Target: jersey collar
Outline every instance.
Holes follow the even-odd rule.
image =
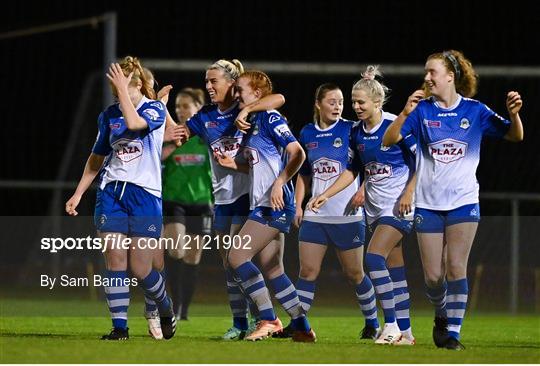
[[[462,96],[459,94],[458,93],[458,97],[455,103],[449,107],[448,108],[444,108],[440,105],[438,101],[435,100],[435,98],[433,98],[434,103],[436,107],[442,110],[449,111],[453,110],[454,109],[459,105],[462,100]]]
[[[362,125],[363,131],[368,134],[372,134],[376,133],[381,126],[385,118],[385,112],[383,111],[381,111],[381,119],[377,125],[370,130],[369,131],[367,130],[365,121],[361,121]]]
[[[331,125],[325,129],[320,128],[317,122],[314,123],[315,129],[321,132],[325,132],[330,130],[334,128],[341,119],[339,119]]]

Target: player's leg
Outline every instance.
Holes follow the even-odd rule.
[[[401,338],[401,333],[397,324],[396,319],[395,305],[393,287],[392,281],[386,263],[386,259],[391,251],[401,239],[403,235],[398,229],[386,223],[384,216],[378,220],[372,237],[371,238],[366,256],[366,265],[368,269],[370,278],[374,285],[376,294],[384,313],[385,324],[381,334],[375,343],[380,344],[391,344]]]
[[[126,240],[126,234],[106,232],[100,232],[99,235],[106,248],[104,254],[106,271],[105,275],[106,283],[104,287],[107,303],[111,316],[113,328],[109,335],[105,335],[100,339],[107,340],[123,340],[129,338],[127,322],[127,317],[130,298],[129,286],[126,281],[128,275],[127,271],[128,265],[128,250],[121,248],[121,244]]]
[[[232,326],[226,331],[222,337],[225,340],[239,340],[244,338],[248,327],[248,302],[235,278],[234,273],[227,263],[227,252],[222,245],[218,245],[218,250],[221,257],[225,273],[227,294],[233,320]],[[247,199],[242,197],[232,204],[222,205],[216,205],[214,211],[213,227],[215,238],[215,242],[222,243],[224,235],[229,235],[234,230],[239,230],[240,225],[232,223],[235,213],[235,206],[242,204],[249,209],[249,198],[246,194]]]
[[[448,322],[448,334],[449,338],[445,346],[447,349],[462,349],[464,348],[459,341],[462,322],[464,317],[468,296],[467,267],[468,259],[470,252],[478,226],[478,222],[463,222],[446,227],[445,233],[447,244],[447,260],[446,265],[447,270],[448,290],[446,303]]]
[[[251,340],[258,340],[266,338],[273,333],[281,330],[282,326],[274,311],[268,290],[261,272],[252,262],[252,258],[272,241],[279,231],[276,229],[252,220],[248,220],[244,225],[238,234],[241,240],[240,246],[233,246],[228,252],[228,264],[234,271],[241,281],[242,287],[245,292],[257,306],[261,320],[258,324],[256,330],[244,339]]]
[[[374,287],[369,277],[365,275],[363,262],[364,254],[365,233],[366,229],[364,221],[356,221],[356,222],[340,224],[323,224],[329,240],[335,247],[337,256],[343,271],[347,279],[354,287],[355,296],[364,317],[364,326],[360,334],[360,339],[376,339],[380,333],[380,329],[377,317],[377,307]]]
[[[400,345],[415,345],[415,339],[412,333],[410,317],[410,299],[404,264],[402,240],[390,253],[387,259],[387,265],[393,285],[394,297],[397,322],[403,337],[393,344]]]
[[[434,307],[435,311],[435,315],[433,331],[433,338],[434,342],[437,347],[443,347],[448,338],[447,327],[448,323],[447,318],[446,304],[447,288],[444,254],[445,250],[444,239],[444,218],[440,212],[417,208],[415,214],[415,228],[416,229],[426,288],[426,294],[429,300]]]
[[[117,198],[121,193],[121,187],[111,182],[97,192],[94,220],[99,236],[104,247],[104,255],[106,272],[104,277],[107,281],[104,287],[108,307],[111,315],[113,330],[108,334],[104,335],[101,339],[106,340],[123,340],[129,338],[127,317],[130,300],[130,290],[127,282],[128,274],[128,250],[123,247],[126,239],[126,235],[129,231],[128,216],[125,208],[122,202],[118,202]]]
[[[191,245],[186,247],[185,254],[182,260],[182,267],[181,274],[179,278],[180,282],[179,310],[177,313],[177,319],[188,320],[188,311],[195,291],[198,278],[198,267],[202,257],[204,239],[204,235],[211,235],[211,220],[212,208],[207,204],[202,206],[186,206],[186,217],[187,229],[190,234],[191,241]]]

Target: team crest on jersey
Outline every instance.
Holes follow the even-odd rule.
[[[258,151],[255,149],[245,146],[242,152],[244,157],[248,162],[250,166],[252,166],[260,162]]]
[[[277,121],[281,119],[279,115],[273,114],[271,115],[270,115],[268,120],[269,124],[273,124],[272,123]]]
[[[392,176],[392,166],[388,164],[384,164],[377,162],[370,162],[365,165],[365,174],[367,179],[371,182],[376,182],[389,177]]]
[[[149,105],[151,106],[156,107],[160,110],[164,110],[163,104],[160,102],[154,102]]]
[[[241,145],[241,141],[242,137],[232,137],[226,136],[228,137],[223,137],[213,142],[211,146],[213,152],[222,154],[229,157],[235,157],[239,150]]]
[[[305,145],[306,147],[306,149],[311,150],[318,148],[318,142],[310,142]]]
[[[462,118],[460,122],[460,126],[462,129],[466,129],[469,128],[470,124],[469,120],[466,118]]]
[[[209,129],[210,128],[216,128],[218,127],[218,123],[214,121],[207,121],[209,122],[205,122],[205,128]]]
[[[274,132],[279,135],[284,139],[286,139],[290,137],[291,136],[291,132],[289,128],[286,124],[283,124],[279,125],[274,128]]]
[[[343,145],[343,142],[341,138],[340,137],[336,137],[336,138],[333,143],[333,145],[335,148],[339,148],[340,147]]]
[[[159,113],[154,109],[148,108],[143,111],[142,114],[150,119],[150,120],[155,121],[159,118]]]
[[[428,144],[430,153],[434,160],[447,164],[458,160],[462,158],[466,155],[468,144],[463,142],[452,139],[446,139],[430,144]]]
[[[254,124],[253,129],[252,135],[253,133],[253,135],[257,135],[259,132],[259,126],[258,124]]]
[[[125,163],[129,162],[133,160],[141,157],[143,153],[143,144],[141,140],[118,139],[120,140],[115,141],[112,146],[116,156],[118,159]]]
[[[341,163],[338,161],[326,158],[320,158],[313,163],[312,167],[313,177],[320,180],[327,181],[335,177],[339,176],[341,169]]]

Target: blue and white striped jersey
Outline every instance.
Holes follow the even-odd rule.
[[[416,206],[422,208],[436,210],[451,210],[465,205],[479,202],[479,187],[476,177],[476,171],[479,163],[481,142],[484,135],[498,138],[502,138],[508,131],[511,122],[503,118],[482,103],[476,100],[459,96],[455,104],[449,108],[443,108],[432,98],[422,100],[406,120],[401,131],[402,137],[412,133],[416,138],[418,144],[416,164],[417,178],[416,193]]]

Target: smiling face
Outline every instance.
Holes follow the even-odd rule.
[[[211,69],[206,71],[205,85],[211,101],[212,103],[219,104],[225,102],[228,95],[231,91],[231,89],[234,85],[234,81],[230,80],[225,76],[223,71],[218,69]]]
[[[436,97],[439,97],[447,93],[451,88],[455,88],[453,73],[449,72],[442,59],[438,58],[432,58],[427,61],[425,67],[425,73],[424,81],[427,88],[430,94]]]
[[[354,89],[352,92],[352,107],[356,114],[359,120],[367,121],[372,119],[372,118],[380,108],[381,104],[380,100],[374,100],[368,96],[368,94],[362,89]]]
[[[320,102],[318,101],[316,102],[316,106],[319,110],[321,122],[328,124],[331,124],[335,122],[340,119],[343,111],[343,105],[344,99],[341,90],[337,89],[328,91]]]
[[[235,95],[238,99],[239,103],[239,107],[242,109],[247,105],[256,101],[260,98],[261,93],[259,89],[254,89],[250,84],[250,79],[245,77],[240,77],[237,81],[235,89],[236,90]]]

